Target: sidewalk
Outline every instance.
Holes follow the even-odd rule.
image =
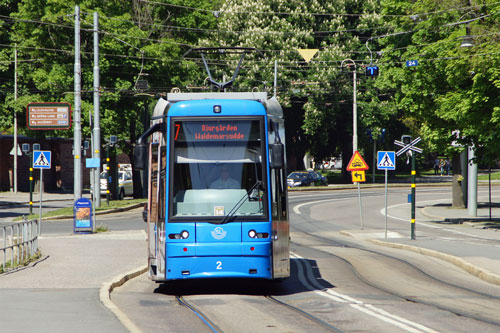
[[[354,238],[368,240],[378,245],[415,252],[441,259],[446,261],[489,283],[500,285],[500,206],[494,205],[491,209],[491,221],[489,205],[482,203],[478,203],[477,216],[470,216],[466,208],[452,208],[449,201],[437,204],[421,205],[417,200],[415,241],[410,239],[409,204],[396,206],[388,209],[388,217],[408,221],[408,233],[404,235],[388,231],[388,237],[385,239],[385,230],[352,230],[341,232]],[[440,232],[438,228],[446,228],[446,235]]]
[[[39,246],[43,257],[37,262],[16,271],[0,274],[0,330],[7,332],[122,332],[128,331],[121,321],[120,315],[106,307],[109,303],[109,292],[113,283],[119,283],[120,279],[129,274],[142,271],[146,266],[146,233],[142,230],[132,230],[90,234],[44,235],[39,238]],[[26,193],[0,192],[0,201],[4,207],[10,203],[26,203]],[[64,200],[73,201],[73,194],[65,194],[43,193],[43,200]]]
[[[16,192],[18,193],[10,192],[0,192],[0,206],[6,206],[14,204],[29,203],[29,192]],[[42,192],[42,201],[73,201],[74,196],[73,193],[65,192]],[[35,192],[33,195],[33,202],[35,207],[39,201],[39,193]],[[90,197],[90,195],[83,195],[83,197]]]

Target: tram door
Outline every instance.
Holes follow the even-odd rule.
[[[166,153],[160,144],[152,144],[150,149],[151,153],[150,160],[151,160],[150,177],[150,183],[148,196],[149,200],[149,210],[148,214],[149,218],[148,229],[149,256],[150,264],[156,265],[156,272],[152,272],[156,275],[160,273],[164,275],[165,271],[165,183],[165,177]]]

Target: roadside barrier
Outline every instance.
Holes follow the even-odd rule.
[[[34,220],[24,221],[7,225],[1,225],[0,228],[2,235],[0,239],[0,251],[2,263],[2,272],[15,269],[15,268],[28,262],[30,258],[38,252],[38,247],[39,225],[38,220]]]

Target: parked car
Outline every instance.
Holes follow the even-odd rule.
[[[328,185],[328,182],[325,176],[315,171],[310,170],[308,171],[295,171],[289,174],[287,178],[287,183],[288,187],[306,186],[315,185]]]
[[[312,180],[312,183],[315,185],[320,185],[327,186],[328,184],[327,178],[320,173],[316,171],[308,171],[309,175],[309,176]]]
[[[288,187],[305,186],[310,186],[313,180],[312,178],[307,171],[295,171],[291,173],[290,173],[287,178],[287,183]]]
[[[132,172],[130,171],[120,170],[118,173],[118,197],[121,201],[125,196],[133,195],[133,191],[134,191],[133,187]],[[107,171],[103,171],[100,175],[100,195],[107,195],[108,181],[108,175]]]

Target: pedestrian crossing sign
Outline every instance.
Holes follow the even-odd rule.
[[[33,151],[33,168],[44,169],[50,169],[51,167],[51,151]]]
[[[396,168],[396,163],[395,152],[393,151],[378,151],[377,154],[377,169],[380,170],[395,170]]]

